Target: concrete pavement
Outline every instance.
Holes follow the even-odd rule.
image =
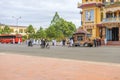
[[[51,58],[41,57],[25,55],[13,54],[9,53],[9,54],[4,53],[0,53],[0,80],[120,80],[120,64],[108,63],[103,63],[87,61],[73,60],[67,59],[63,59]]]

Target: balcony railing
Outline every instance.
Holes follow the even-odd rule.
[[[119,18],[115,18],[111,17],[113,18],[105,18],[101,21],[104,22],[120,22],[120,16]]]
[[[120,5],[120,1],[117,1],[113,2],[103,2],[103,4],[107,7],[111,6],[112,5]]]

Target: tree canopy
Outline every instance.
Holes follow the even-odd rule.
[[[38,31],[36,33],[37,38],[46,38],[46,32],[45,31],[41,26]]]
[[[29,25],[26,30],[26,33],[30,34],[34,34],[35,32],[35,30],[32,25]]]
[[[46,30],[47,37],[52,38],[58,39],[62,39],[67,37],[71,37],[74,32],[75,32],[76,28],[76,26],[71,22],[69,22],[65,20],[64,19],[59,17],[58,13],[56,12],[52,20],[50,25]]]
[[[29,25],[26,30],[26,32],[28,36],[28,38],[35,38],[36,37],[35,34],[35,30],[32,25]]]
[[[56,12],[52,20],[51,21],[51,25],[54,24],[56,24],[56,22],[59,22],[60,18],[58,14],[58,12]]]
[[[2,34],[2,28],[0,26],[0,34]]]

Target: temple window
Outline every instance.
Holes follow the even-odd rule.
[[[83,36],[77,36],[77,40],[80,41],[84,40],[83,39]]]
[[[117,17],[117,13],[115,11],[114,13],[114,17]]]
[[[106,13],[106,18],[110,18],[114,17],[114,13]]]
[[[110,18],[110,13],[106,13],[106,18]]]
[[[114,1],[115,0],[111,0],[109,1],[113,3]]]
[[[92,33],[92,29],[87,29],[87,30],[91,35]]]

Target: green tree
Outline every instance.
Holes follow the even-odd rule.
[[[0,28],[0,34],[2,34],[2,30],[3,31],[1,27]]]
[[[52,20],[51,21],[51,25],[55,24],[57,24],[55,23],[60,21],[60,16],[59,18],[58,12],[55,12],[55,14]]]
[[[65,20],[64,19],[59,17],[58,13],[56,12],[51,22],[51,24],[47,29],[46,31],[47,37],[52,38],[59,40],[67,37],[71,37],[72,35],[76,30],[76,26],[71,22],[69,22]]]
[[[56,33],[55,28],[52,24],[50,27],[46,29],[46,36],[49,38],[55,38],[56,37]]]
[[[29,25],[26,30],[26,32],[28,36],[28,38],[35,38],[35,30],[32,25]]]
[[[35,30],[32,25],[29,25],[26,30],[26,33],[30,34],[34,34],[35,32]]]
[[[27,35],[23,35],[25,36],[22,36],[22,39],[23,41],[27,40]]]
[[[10,34],[11,32],[11,28],[10,30],[9,26],[6,25],[3,29],[2,33],[5,34]]]
[[[46,38],[46,34],[45,30],[41,27],[40,28],[36,33],[37,38]]]
[[[76,30],[75,24],[74,24],[71,22],[67,22],[68,30],[67,29],[67,34],[66,34],[69,38],[72,34],[73,36],[73,34]]]

